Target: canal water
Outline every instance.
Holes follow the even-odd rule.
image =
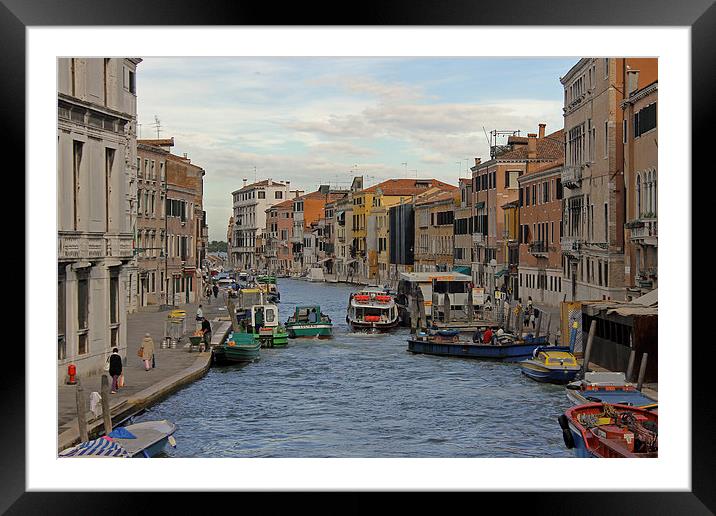
[[[205,377],[160,402],[135,420],[168,419],[176,424],[177,449],[168,448],[166,454],[171,457],[292,457],[311,458],[344,457],[572,457],[564,445],[557,417],[569,406],[563,387],[538,383],[524,377],[516,364],[411,354],[407,349],[408,328],[401,328],[389,334],[370,335],[352,333],[345,322],[348,297],[354,286],[279,279],[281,320],[285,322],[297,304],[319,304],[335,323],[333,340],[290,340],[287,349],[261,349],[261,360],[251,364],[211,368]]]

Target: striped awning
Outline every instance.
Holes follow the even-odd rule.
[[[59,457],[121,457],[126,458],[130,456],[126,449],[125,449],[117,443],[103,437],[98,439],[81,443],[74,447],[66,449],[59,453]]]

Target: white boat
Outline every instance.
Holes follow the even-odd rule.
[[[173,436],[176,426],[168,420],[157,420],[132,424],[117,428],[108,435],[109,439],[103,437],[82,443],[62,451],[59,455],[60,457],[105,458],[117,457],[124,458],[151,458],[162,452],[168,443],[172,446],[176,446],[176,442]]]
[[[351,327],[353,331],[363,331],[376,332],[387,331],[399,325],[398,309],[394,297],[384,290],[376,287],[368,287],[351,294],[349,301],[348,310],[346,321]]]

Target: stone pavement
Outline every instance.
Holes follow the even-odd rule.
[[[161,349],[165,326],[170,311],[142,312],[127,314],[127,355],[124,361],[123,371],[125,378],[125,386],[119,390],[117,394],[111,395],[110,408],[114,418],[123,406],[137,403],[153,397],[157,392],[168,393],[173,385],[183,384],[190,378],[200,377],[208,368],[210,360],[210,353],[190,352],[187,346],[189,337],[196,329],[195,313],[199,303],[182,305],[176,308],[187,311],[186,332],[175,349]],[[72,440],[77,435],[76,386],[70,385],[61,385],[58,389],[58,431],[61,448],[64,441]],[[216,318],[228,316],[221,292],[218,299],[212,299],[211,305],[202,300],[203,315],[210,320],[213,332],[212,342],[218,343],[223,335],[219,335],[221,328],[228,329],[228,323],[222,323]],[[142,361],[137,355],[137,351],[146,332],[150,333],[155,343],[155,357],[156,367],[145,372]],[[80,379],[87,401],[93,391],[101,393],[101,374]],[[88,426],[91,426],[94,415],[88,411]]]

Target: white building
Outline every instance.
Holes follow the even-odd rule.
[[[266,230],[266,210],[272,206],[281,202],[288,198],[289,182],[283,183],[273,181],[269,179],[248,185],[244,178],[244,186],[240,189],[233,192],[233,218],[234,222],[232,239],[230,243],[230,262],[232,267],[243,270],[254,269],[258,267],[258,257],[255,246],[257,236]]]
[[[65,383],[68,364],[76,364],[78,375],[85,377],[101,372],[106,359],[113,347],[119,348],[120,354],[126,357],[126,312],[136,306],[137,267],[133,252],[134,225],[136,221],[136,69],[142,59],[128,58],[60,58],[58,62],[58,146],[57,150],[58,254],[58,382]]]

